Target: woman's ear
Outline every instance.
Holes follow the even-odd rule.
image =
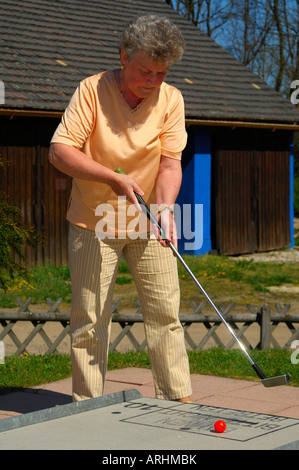
[[[125,51],[121,50],[120,56],[121,62],[122,69],[123,67],[124,69],[128,61],[127,54],[126,55]]]

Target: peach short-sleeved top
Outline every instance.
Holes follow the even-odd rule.
[[[187,136],[185,127],[184,102],[180,91],[164,82],[159,89],[155,90],[151,95],[143,100],[140,105],[133,109],[125,101],[117,85],[113,71],[108,71],[87,78],[80,83],[72,98],[50,143],[62,143],[80,150],[88,156],[103,165],[113,170],[120,167],[143,189],[145,201],[150,204],[155,202],[154,191],[161,155],[171,158],[180,160],[182,152],[186,144]],[[113,207],[115,219],[117,222],[118,198],[108,185],[74,178],[68,210],[67,219],[74,224],[91,230],[95,230],[103,211],[99,210],[100,204]],[[116,232],[125,229],[116,223]]]

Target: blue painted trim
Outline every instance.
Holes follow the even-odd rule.
[[[211,147],[210,132],[203,132],[196,133],[195,144],[195,153],[194,157],[195,163],[195,170],[194,174],[195,178],[194,204],[202,204],[203,208],[203,227],[195,227],[195,232],[202,230],[203,236],[203,240],[202,247],[195,250],[195,254],[205,254],[211,250],[211,168],[212,164],[211,159]]]
[[[212,169],[211,144],[211,133],[209,128],[202,128],[198,127],[190,131],[190,138],[192,145],[187,148],[183,156],[188,162],[185,166],[183,172],[183,178],[181,190],[177,200],[181,211],[181,218],[180,237],[178,245],[180,252],[195,255],[208,253],[211,249],[212,244],[211,237],[211,173]]]
[[[294,146],[293,141],[294,137],[292,132],[291,134],[290,155],[290,248],[292,248],[295,246],[294,233]]]

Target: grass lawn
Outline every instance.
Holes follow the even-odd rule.
[[[269,286],[299,285],[299,264],[256,263],[224,257],[208,255],[204,256],[188,256],[184,257],[191,269],[216,304],[235,302],[240,306],[250,303],[257,307],[265,303],[273,307],[275,302],[296,303],[296,298],[288,294],[287,298],[274,296],[269,292]],[[5,357],[5,364],[0,364],[0,394],[18,388],[33,386],[65,378],[71,375],[71,364],[69,355],[54,354],[49,356],[39,356]],[[16,296],[20,297],[24,300],[30,296],[35,304],[44,303],[47,296],[54,301],[61,296],[65,304],[71,305],[71,288],[69,270],[66,266],[57,268],[49,265],[29,270],[27,279],[16,278],[7,292],[0,291],[0,307],[5,308],[16,307]],[[240,350],[225,351],[221,349],[209,349],[209,350],[189,352],[191,373],[215,375],[253,380],[257,378],[248,360]],[[291,351],[272,349],[268,351],[252,351],[250,354],[267,376],[289,373],[294,386],[299,386],[299,365],[291,364]],[[121,260],[115,288],[115,298],[121,298],[120,308],[133,307],[137,294],[131,275],[125,261]],[[129,367],[150,367],[147,353],[130,352],[126,353],[111,353],[109,357],[109,369]],[[204,298],[179,262],[179,273],[181,292],[181,309],[190,309],[190,301],[198,303]]]
[[[286,285],[299,286],[299,264],[261,263],[218,256],[204,255],[206,256],[183,256],[186,262],[212,299],[218,302],[235,302],[240,305],[251,303],[258,307],[264,303],[272,305],[279,301],[288,303],[297,300],[288,294],[288,298],[277,299],[277,295],[273,296],[268,287]],[[67,266],[58,267],[48,266],[35,267],[29,270],[27,279],[16,278],[7,292],[0,291],[0,307],[8,308],[17,306],[15,298],[18,296],[24,299],[31,297],[34,304],[45,303],[45,299],[49,297],[54,301],[62,297],[65,304],[71,304],[71,287],[69,270]],[[122,260],[120,264],[115,287],[115,298],[121,298],[121,308],[134,307],[134,300],[138,298],[136,289],[126,262]],[[199,303],[203,298],[198,288],[180,263],[178,264],[181,292],[181,309],[189,309],[191,300]]]
[[[43,356],[10,356],[5,359],[5,363],[0,365],[0,395],[19,389],[38,385],[66,378],[71,376],[71,364],[70,355],[54,354]],[[250,380],[259,380],[252,368],[248,360],[240,350],[227,351],[218,348],[201,351],[194,351],[188,352],[191,373],[227,377]],[[251,356],[268,377],[289,373],[291,378],[291,386],[299,386],[299,369],[298,364],[291,364],[291,351],[270,349],[265,351],[251,351]],[[130,367],[151,368],[147,352],[131,352],[123,353],[109,353],[108,370]]]

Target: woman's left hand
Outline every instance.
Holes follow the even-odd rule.
[[[168,210],[163,210],[160,214],[159,212],[157,219],[165,235],[165,238],[162,238],[161,234],[156,225],[153,226],[154,233],[156,237],[160,244],[164,247],[168,246],[167,242],[171,242],[177,250],[177,233],[176,226],[173,213]]]

